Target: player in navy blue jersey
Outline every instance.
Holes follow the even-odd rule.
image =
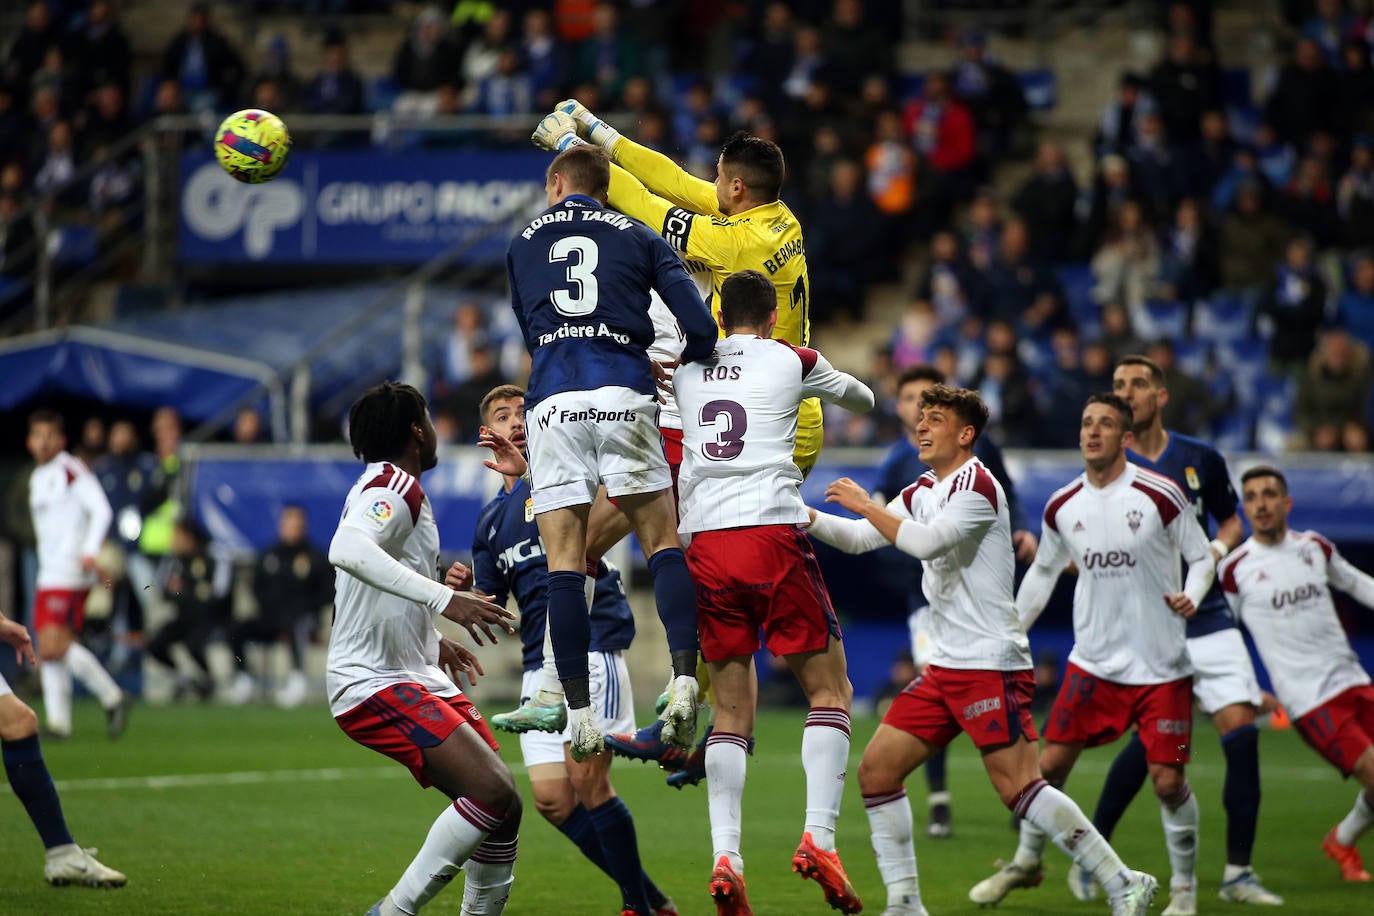
[[[642,870],[633,816],[612,787],[610,777],[611,755],[595,755],[579,763],[571,760],[564,735],[530,730],[520,735],[522,754],[537,809],[622,889],[623,913],[635,916],[676,916],[677,909]],[[501,490],[479,513],[473,541],[471,570],[457,562],[450,568],[446,581],[457,589],[475,587],[503,607],[513,595],[519,608],[523,659],[522,703],[528,698],[543,664],[548,571],[534,514],[530,484],[520,476],[504,475]],[[588,661],[592,704],[602,731],[634,731],[634,703],[623,653],[630,645],[636,629],[618,569],[602,566],[590,610],[591,650]],[[525,446],[525,392],[515,385],[501,385],[484,396],[480,410],[483,431],[494,430],[522,451]]]
[[[695,739],[697,641],[695,591],[680,544],[670,475],[659,431],[655,381],[648,350],[654,340],[649,291],[656,290],[677,320],[686,340],[681,361],[687,364],[712,354],[718,330],[683,264],[665,241],[642,223],[605,207],[611,167],[604,150],[583,144],[560,153],[549,166],[545,184],[549,208],[526,225],[511,242],[507,257],[512,304],[533,361],[526,407],[532,418],[527,428],[533,511],[545,546],[549,576],[547,590],[548,621],[557,669],[566,695],[572,756],[579,761],[604,747],[590,704],[587,658],[591,635],[584,592],[589,509],[601,484],[632,523],[654,578],[655,597],[672,658],[673,682],[662,735],[667,742],[689,748]]]
[[[1251,868],[1260,799],[1258,736],[1255,719],[1261,696],[1249,654],[1222,592],[1215,583],[1187,625],[1187,645],[1195,670],[1193,685],[1195,701],[1214,720],[1226,759],[1223,801],[1227,816],[1227,862],[1220,891],[1222,900],[1279,906],[1283,899],[1264,888]],[[1164,429],[1160,413],[1169,396],[1160,367],[1144,356],[1125,356],[1115,366],[1112,389],[1132,406],[1135,439],[1126,453],[1129,461],[1172,479],[1190,501],[1206,531],[1215,525],[1212,551],[1219,562],[1244,539],[1237,498],[1225,460],[1215,448],[1199,440]],[[1093,817],[1096,827],[1108,838],[1145,779],[1147,771],[1145,752],[1137,733],[1113,762]],[[1069,878],[1074,895],[1084,900],[1093,895],[1092,883],[1074,869]]]
[[[930,469],[920,458],[914,432],[920,419],[920,395],[934,384],[945,384],[945,374],[931,365],[915,365],[903,371],[897,381],[897,413],[902,425],[903,435],[890,449],[878,469],[872,489],[884,499],[891,499]],[[1005,465],[1000,448],[988,435],[982,435],[974,441],[974,453],[1003,487],[1008,503],[1012,527],[1012,538],[1018,560],[1026,564],[1033,560],[1038,544],[1035,534],[1028,530],[1025,514]],[[921,588],[922,563],[906,554],[897,551],[903,569],[908,570],[908,621],[911,632],[912,656],[919,670],[929,661],[927,627],[928,608]],[[928,785],[929,817],[926,830],[930,838],[945,838],[952,835],[950,797],[946,782],[946,753],[943,749],[930,758],[923,767]]]

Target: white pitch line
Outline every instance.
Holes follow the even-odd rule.
[[[399,777],[407,775],[400,767],[359,767],[355,768],[333,768],[238,771],[211,773],[155,775],[151,776],[55,780],[55,787],[62,792],[89,791],[121,791],[135,789],[161,790],[194,787],[342,781]]]

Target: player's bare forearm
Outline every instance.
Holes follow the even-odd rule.
[[[714,183],[697,178],[679,167],[670,158],[621,136],[611,151],[613,161],[642,183],[646,188],[675,205],[698,213],[713,215],[719,213]],[[615,183],[613,177],[610,203],[625,212],[615,201]]]
[[[1218,526],[1215,540],[1223,542],[1229,550],[1234,550],[1244,539],[1243,525],[1239,514],[1235,514],[1230,518],[1222,522]]]

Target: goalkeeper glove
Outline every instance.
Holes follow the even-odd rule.
[[[531,136],[531,143],[542,149],[560,152],[574,145],[587,142],[578,137],[576,123],[570,115],[561,111],[554,111],[544,117]]]
[[[610,152],[621,134],[608,124],[598,118],[579,102],[575,99],[569,99],[555,105],[555,111],[564,112],[574,118],[578,126],[578,134]]]

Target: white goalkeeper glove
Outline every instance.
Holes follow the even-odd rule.
[[[544,117],[531,136],[531,142],[537,147],[550,151],[561,152],[571,146],[587,142],[578,137],[576,123],[571,115],[561,111],[554,111]]]
[[[555,111],[566,113],[576,120],[579,135],[610,152],[621,134],[608,124],[598,118],[579,102],[575,99],[569,99],[555,105]]]

